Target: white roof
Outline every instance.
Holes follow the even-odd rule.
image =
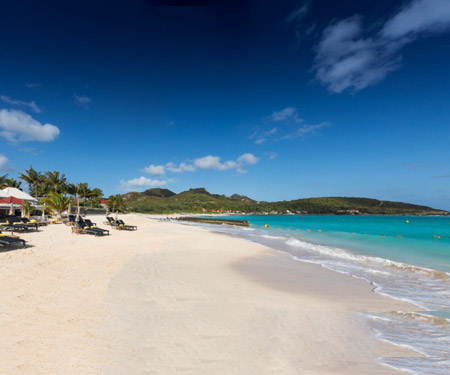
[[[16,188],[8,187],[1,190],[0,191],[0,198],[6,198],[12,196],[19,199],[29,201],[33,203],[37,203],[37,200],[28,194]]]

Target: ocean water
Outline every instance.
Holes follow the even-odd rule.
[[[349,216],[282,215],[278,216],[252,216],[232,217],[238,220],[249,220],[250,228],[224,225],[202,225],[217,231],[218,230],[264,244],[276,250],[288,252],[294,260],[313,262],[334,271],[343,273],[366,280],[374,286],[373,291],[406,301],[418,307],[417,311],[399,312],[391,312],[377,315],[367,314],[368,322],[379,339],[410,348],[421,354],[418,358],[380,358],[381,363],[419,375],[450,375],[450,217],[365,216]]]

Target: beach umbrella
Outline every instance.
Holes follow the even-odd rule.
[[[9,214],[13,214],[14,212],[14,204],[19,205],[23,204],[23,202],[22,200],[12,196],[11,196],[4,198],[0,198],[0,203],[3,203],[10,204],[10,210]]]
[[[4,203],[15,204],[19,205],[23,204],[23,200],[16,198],[12,196],[11,196],[4,198],[0,198],[0,203]]]

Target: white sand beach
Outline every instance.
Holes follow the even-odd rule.
[[[0,252],[0,311],[1,327],[0,374],[67,374],[294,374],[395,374],[400,372],[376,363],[378,357],[417,355],[411,351],[377,340],[357,312],[411,310],[406,303],[376,294],[367,282],[330,271],[313,264],[294,261],[289,256],[241,239],[178,223],[156,221],[140,215],[125,215],[125,222],[139,226],[136,232],[111,230],[111,236],[103,238],[71,234],[70,228],[63,225],[50,225],[39,232],[21,235],[31,247]],[[103,217],[92,217],[104,229]]]

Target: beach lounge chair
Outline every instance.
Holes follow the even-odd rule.
[[[129,231],[137,230],[137,226],[127,225],[121,220],[115,220],[111,217],[107,217],[107,219],[110,225],[114,228],[120,230],[131,230]]]
[[[38,223],[24,222],[28,219],[24,218],[20,218],[16,216],[10,215],[6,217],[7,221],[12,225],[25,225],[26,227],[30,229],[35,229],[37,232],[38,230]]]
[[[118,225],[119,223],[119,228],[125,229],[126,227],[126,230],[137,230],[137,226],[129,225],[124,223],[123,220],[117,220]]]
[[[77,216],[69,214],[71,215],[68,215],[68,219],[65,223],[66,225],[71,226],[77,225],[76,224],[76,217]]]
[[[96,223],[94,223],[89,219],[84,219],[85,224],[87,224],[88,225],[90,229],[97,229],[102,231],[107,235],[109,235],[109,230],[104,229],[100,228],[97,228]]]
[[[37,226],[38,227],[42,226],[46,226],[49,225],[45,222],[38,221],[34,219],[29,220],[31,219],[24,217],[20,220],[25,224],[33,224]]]
[[[23,224],[12,224],[15,222],[11,222],[5,217],[1,217],[0,220],[0,228],[2,229],[9,230],[13,232],[15,231],[20,232],[28,231],[29,229],[28,227]]]
[[[19,238],[8,236],[4,234],[0,231],[0,245],[1,247],[5,247],[10,245],[13,244],[17,244],[22,243],[22,245],[25,249],[25,240]]]
[[[76,227],[79,231],[81,233],[85,234],[89,234],[97,236],[102,236],[106,235],[106,233],[98,228],[90,228],[87,224],[83,219],[79,218],[79,219],[76,223]]]
[[[112,217],[108,217],[107,215],[106,220],[107,218],[107,222],[105,222],[105,224],[113,226],[116,224],[114,219]]]

